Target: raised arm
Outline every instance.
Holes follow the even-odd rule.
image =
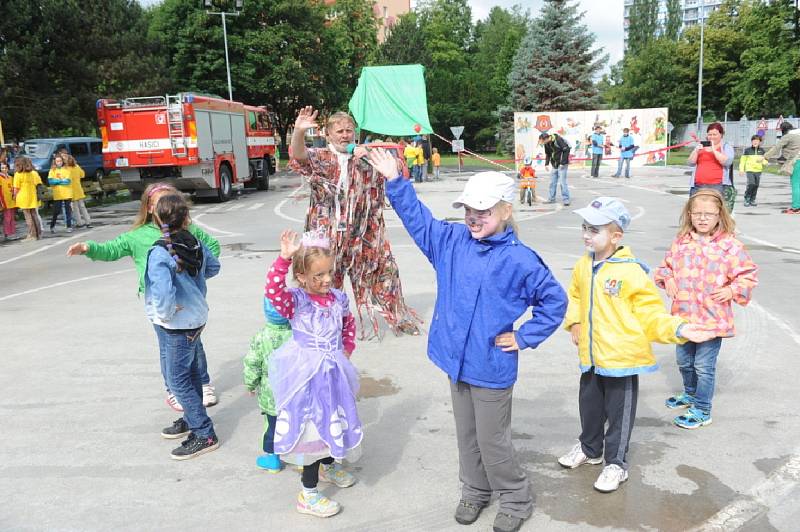
[[[274,261],[267,273],[265,289],[265,295],[270,301],[276,310],[284,317],[288,319],[292,319],[294,314],[294,301],[291,292],[287,289],[285,279],[291,264],[291,258],[295,251],[299,250],[299,244],[297,241],[297,233],[288,230],[281,233],[281,251],[279,257]]]
[[[305,142],[305,135],[308,129],[319,127],[316,121],[318,115],[318,111],[314,110],[312,106],[306,106],[300,110],[296,119],[290,145],[291,147],[291,158],[295,159],[301,162],[307,161],[308,157]]]
[[[386,188],[387,196],[403,224],[420,249],[434,266],[436,265],[436,250],[445,244],[452,235],[454,228],[452,224],[435,219],[429,209],[420,202],[411,183],[400,175],[395,158],[385,150],[377,149],[369,151],[369,158],[375,170],[387,178]]]

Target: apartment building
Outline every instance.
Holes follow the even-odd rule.
[[[713,12],[721,6],[723,0],[682,0],[681,4],[682,16],[682,29],[692,25],[698,24],[702,18],[706,19]],[[628,31],[631,21],[631,13],[634,0],[624,0],[623,26],[624,32],[624,41],[625,49],[627,49],[628,37]],[[663,25],[667,17],[667,4],[666,0],[659,0],[659,10],[658,15],[659,23]],[[701,7],[702,7],[704,15],[701,14]]]

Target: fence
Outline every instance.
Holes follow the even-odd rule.
[[[734,148],[742,149],[751,145],[751,137],[757,133],[759,120],[749,120],[745,121],[734,121],[720,122],[725,130],[724,141],[730,143]],[[671,135],[671,144],[677,144],[690,141],[697,132],[696,124],[685,124],[676,126]],[[776,144],[779,131],[775,129],[776,119],[767,120],[768,128],[763,141],[764,146],[772,146]],[[800,118],[789,118],[783,120],[790,123],[796,128],[800,127]],[[712,122],[704,122],[698,138],[705,138],[706,127]]]

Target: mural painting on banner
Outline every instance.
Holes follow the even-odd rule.
[[[537,143],[540,133],[554,133],[564,138],[571,146],[570,159],[591,159],[589,138],[595,125],[601,125],[605,139],[605,151],[602,165],[616,167],[620,155],[619,140],[623,133],[623,129],[628,128],[636,146],[635,155],[631,163],[632,167],[665,163],[668,143],[667,125],[668,121],[668,108],[637,109],[551,112],[514,112],[515,159],[518,169],[525,157],[530,157],[540,166],[544,166],[544,149]],[[575,161],[581,167],[585,161]]]

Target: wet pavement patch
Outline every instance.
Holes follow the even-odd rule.
[[[678,465],[674,473],[698,486],[689,494],[676,493],[643,482],[641,466],[660,460],[666,450],[664,445],[649,442],[645,445],[632,444],[629,456],[631,462],[630,477],[616,492],[605,494],[593,490],[593,484],[602,470],[601,466],[582,466],[573,470],[565,469],[557,464],[557,456],[531,451],[520,450],[519,458],[530,479],[535,497],[536,510],[555,520],[573,524],[618,529],[655,529],[665,531],[682,531],[702,523],[710,518],[737,496],[736,492],[707,471],[687,465]]]
[[[780,467],[786,464],[790,460],[791,456],[789,455],[785,455],[777,458],[764,458],[754,461],[753,465],[767,477]]]
[[[391,378],[387,377],[379,379],[364,375],[361,375],[360,380],[360,389],[358,395],[359,399],[383,397],[386,396],[395,395],[400,391],[399,387],[395,385]]]

